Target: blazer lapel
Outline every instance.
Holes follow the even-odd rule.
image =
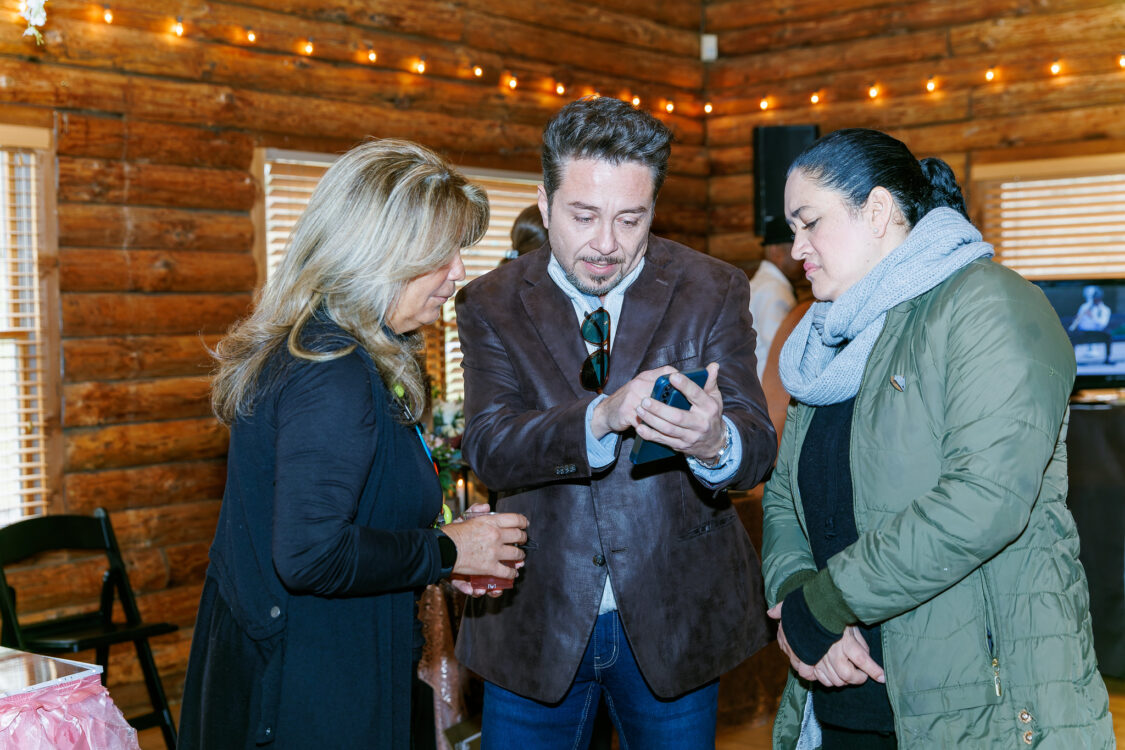
[[[618,326],[614,338],[608,382],[605,391],[611,393],[623,386],[636,375],[671,302],[677,270],[670,267],[657,237],[650,236],[649,246],[646,252],[645,265],[640,275],[626,291],[619,321],[613,321]]]
[[[581,387],[579,374],[587,353],[572,303],[550,278],[547,272],[547,262],[551,255],[546,251],[532,266],[525,275],[526,285],[521,292],[521,299],[529,319],[545,349],[555,363],[563,380],[569,384],[575,396],[584,396],[592,394]],[[538,356],[530,349],[524,352],[529,356]]]

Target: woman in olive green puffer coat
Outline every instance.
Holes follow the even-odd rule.
[[[943,161],[916,162],[903,144],[877,131],[846,130],[822,138],[794,162],[786,188],[786,214],[795,231],[794,256],[802,259],[818,300],[784,346],[781,377],[796,402],[789,409],[776,470],[765,489],[763,567],[772,616],[780,617],[779,642],[793,665],[775,725],[774,746],[787,748],[874,747],[878,741],[904,748],[1114,748],[1106,690],[1094,660],[1086,578],[1078,559],[1078,536],[1066,503],[1066,422],[1075,369],[1073,350],[1053,311],[1037,288],[989,259],[992,251],[965,217],[960,191]],[[883,680],[894,731],[866,733],[865,726],[818,725],[816,713],[835,717],[832,702],[859,682]],[[850,434],[835,458],[801,453],[817,412],[850,408]],[[827,493],[828,502],[851,499],[855,527],[842,543],[818,524],[826,510],[801,494],[825,495],[820,484],[850,474],[850,482]],[[870,653],[856,626],[874,626],[879,647]],[[833,478],[816,473],[833,464],[843,469]]]

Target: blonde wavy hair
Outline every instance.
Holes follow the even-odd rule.
[[[422,341],[416,332],[400,337],[384,328],[407,282],[452,262],[457,251],[481,240],[488,225],[489,205],[484,189],[472,184],[431,150],[409,141],[388,139],[365,142],[344,154],[323,176],[292,233],[282,260],[259,294],[252,314],[235,325],[212,353],[217,362],[212,387],[212,408],[225,425],[252,414],[256,398],[269,384],[262,381],[265,364],[283,345],[294,358],[322,362],[352,353],[356,344],[329,351],[310,351],[301,344],[301,333],[313,315],[330,320],[352,336],[374,361],[384,384],[402,386],[401,398],[412,416],[422,414],[426,397],[423,373],[416,356]]]

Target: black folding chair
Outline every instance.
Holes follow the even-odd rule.
[[[176,748],[176,730],[148,640],[152,637],[177,631],[177,626],[167,622],[147,623],[142,621],[109,518],[104,509],[97,508],[92,517],[76,515],[50,515],[23,520],[0,529],[0,646],[49,655],[95,650],[97,663],[103,668],[102,683],[106,685],[110,645],[133,642],[153,708],[152,712],[130,719],[130,724],[139,730],[159,725],[168,749]],[[21,626],[16,613],[16,592],[8,584],[2,568],[50,550],[99,550],[105,553],[109,565],[103,576],[98,610]],[[120,600],[126,622],[113,622],[114,599]]]

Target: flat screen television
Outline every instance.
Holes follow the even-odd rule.
[[[1035,281],[1059,316],[1074,348],[1077,367],[1075,390],[1125,388],[1125,279],[1089,279],[1075,280]]]

